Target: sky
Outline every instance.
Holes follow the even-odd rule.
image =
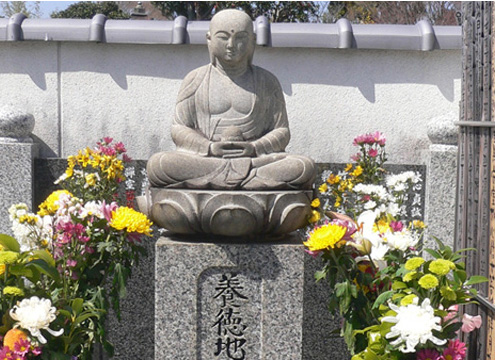
[[[77,1],[40,1],[40,9],[42,12],[42,18],[49,18],[51,13],[54,11],[58,11],[66,9],[68,6],[74,3],[79,2]]]

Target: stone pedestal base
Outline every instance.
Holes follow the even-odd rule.
[[[278,235],[289,233],[307,224],[307,218],[311,210],[310,205],[313,193],[311,190],[301,191],[249,191],[197,190],[150,188],[147,199],[143,198],[138,199],[139,209],[149,215],[156,224],[178,234],[210,234],[224,236],[241,236],[261,234]]]
[[[219,244],[178,241],[165,236],[158,240],[156,248],[155,360],[200,359],[204,360],[243,359],[302,360],[304,252],[297,238],[288,236],[285,242],[249,244]]]

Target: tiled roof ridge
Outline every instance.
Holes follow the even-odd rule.
[[[462,44],[462,33],[461,26],[433,26],[428,20],[422,20],[414,25],[368,24],[352,24],[346,19],[341,19],[334,24],[316,23],[271,23],[264,17],[260,16],[253,23],[257,38],[257,45],[272,47],[363,49],[406,50],[419,50],[426,51],[440,49],[445,50],[460,49]],[[0,18],[0,41],[83,41],[105,43],[140,44],[193,44],[202,45],[206,44],[206,33],[209,27],[209,21],[188,21],[185,17],[181,16],[172,21],[115,20],[107,19],[105,15],[97,14],[91,19],[32,19],[20,14],[15,14],[9,19]]]

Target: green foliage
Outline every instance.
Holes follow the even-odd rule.
[[[257,17],[262,15],[267,17],[272,22],[305,22],[316,21],[319,10],[319,5],[317,2],[307,1],[257,1],[250,2],[244,1],[171,1],[152,1],[151,4],[161,11],[163,15],[170,19],[180,16],[184,16],[191,20],[210,20],[215,13],[223,9],[230,9],[235,8],[246,12],[253,20]]]
[[[366,24],[414,24],[423,19],[426,19],[434,25],[458,25],[458,17],[460,13],[460,2],[450,1],[329,1],[325,12],[322,17],[322,21],[328,23],[333,23],[342,18],[347,18],[351,23]]]
[[[25,15],[30,18],[39,18],[42,14],[40,8],[40,1],[27,2],[25,1],[0,1],[0,17],[10,17],[15,14],[20,13]]]
[[[56,12],[53,12],[50,16],[53,18],[65,18],[84,19],[88,19],[92,18],[97,14],[102,14],[106,16],[110,19],[129,19],[130,15],[119,8],[117,2],[113,1],[101,1],[97,2],[89,1],[81,1],[71,5],[67,9]]]

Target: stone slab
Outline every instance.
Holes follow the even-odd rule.
[[[432,236],[436,237],[443,241],[446,245],[453,246],[454,242],[456,202],[457,170],[457,146],[436,144],[430,146],[428,169],[428,187],[426,217],[428,236],[424,246],[431,247],[437,246]]]
[[[159,238],[156,247],[155,339],[155,359],[269,359],[273,360],[302,359],[303,290],[304,280],[304,252],[297,236],[288,236],[285,242],[255,244],[249,243],[206,243],[170,236]]]
[[[12,143],[0,142],[0,233],[12,234],[8,211],[9,207],[13,204],[22,202],[31,207],[33,200],[33,183],[34,179],[33,174],[33,158],[38,154],[38,145],[31,143]]]

